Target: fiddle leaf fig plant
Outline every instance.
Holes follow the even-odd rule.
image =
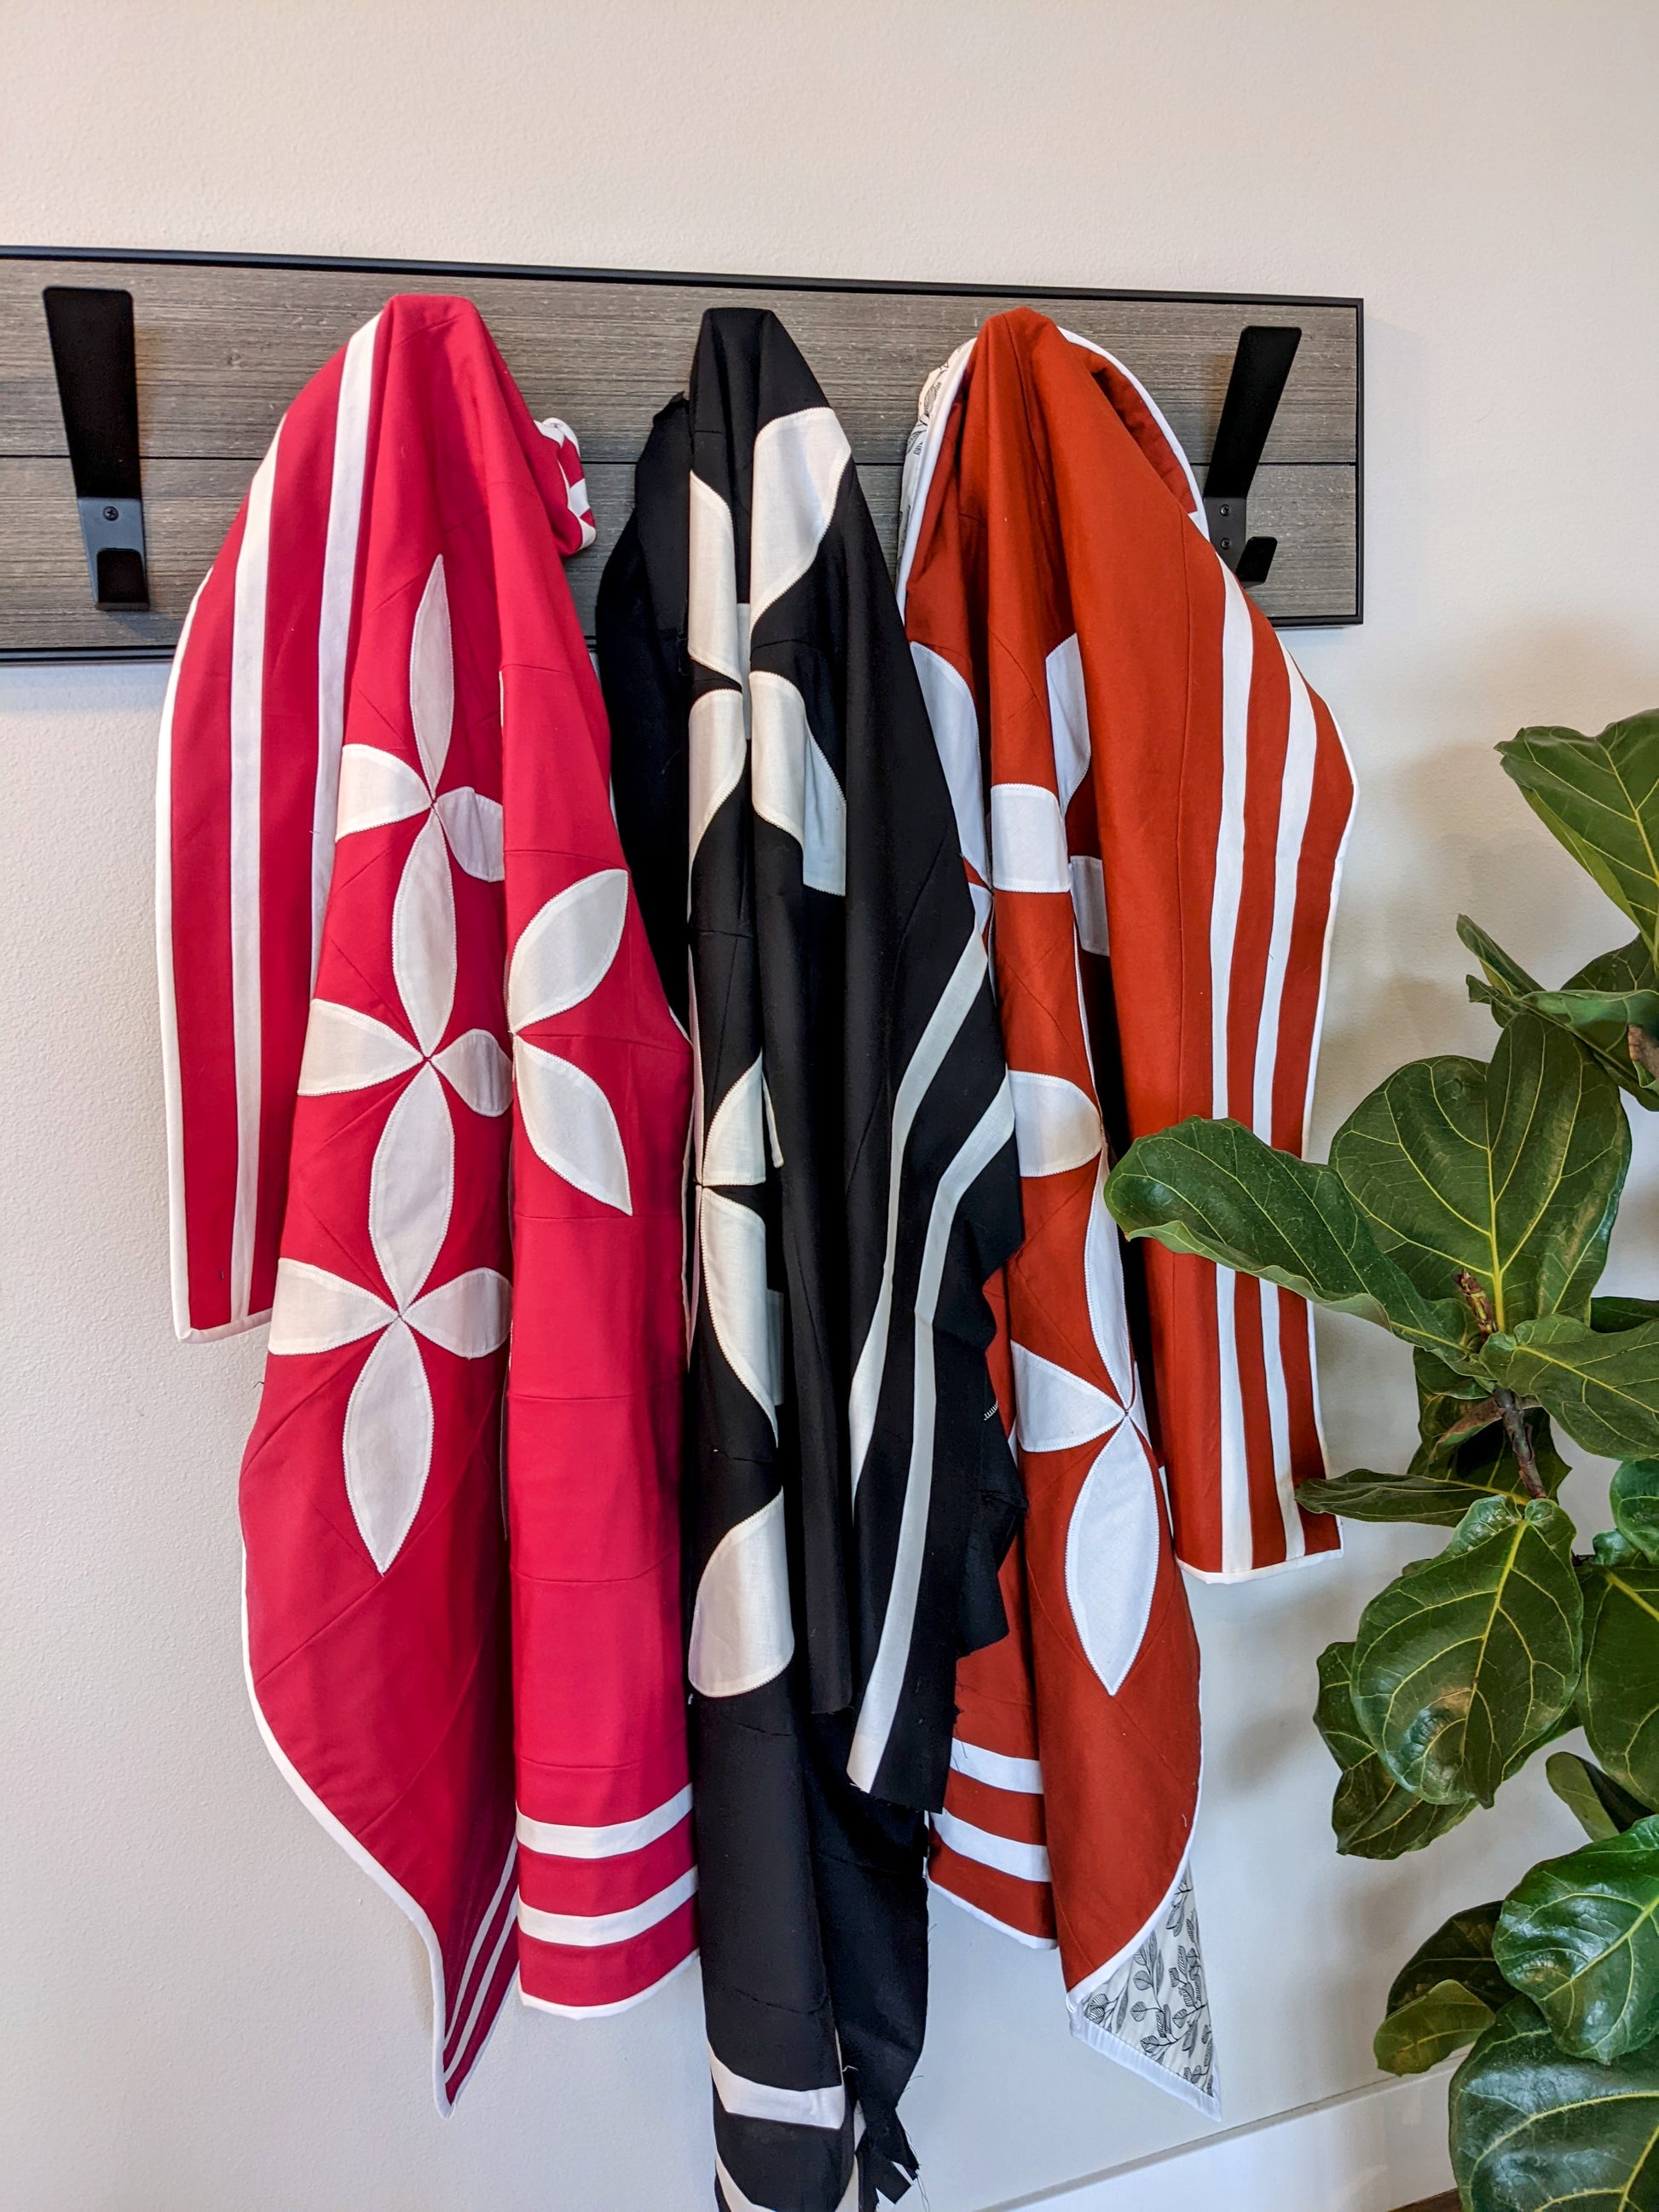
[[[1480,965],[1468,987],[1499,1026],[1491,1060],[1440,1054],[1400,1067],[1348,1115],[1322,1165],[1273,1149],[1237,1121],[1192,1119],[1134,1142],[1108,1179],[1107,1201],[1120,1226],[1373,1322],[1412,1348],[1419,1443],[1401,1472],[1361,1468],[1297,1489],[1308,1510],[1449,1531],[1439,1552],[1409,1566],[1365,1606],[1353,1636],[1321,1656],[1316,1723],[1340,1770],[1331,1817],[1340,1852],[1382,1859],[1423,1849],[1483,1806],[1536,1753],[1580,1727],[1589,1752],[1551,1751],[1545,1773],[1589,1840],[1534,1867],[1504,1899],[1452,1914],[1395,1977],[1375,2045],[1385,2070],[1416,2073],[1471,2045],[1450,2086],[1454,2171],[1468,2212],[1519,2212],[1560,2200],[1659,2209],[1659,1301],[1595,1295],[1632,1154],[1626,1102],[1659,1109],[1659,710],[1615,723],[1595,738],[1556,727],[1524,730],[1498,753],[1532,809],[1639,933],[1553,989],[1540,984],[1467,917],[1458,933]],[[1615,1461],[1609,1528],[1583,1548],[1557,1495],[1566,1475],[1555,1433]]]

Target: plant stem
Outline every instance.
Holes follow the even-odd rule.
[[[1498,1385],[1492,1393],[1499,1409],[1506,1437],[1518,1468],[1523,1486],[1532,1498],[1541,1499],[1548,1494],[1538,1472],[1536,1459],[1523,1412],[1515,1392]]]
[[[1537,1462],[1521,1401],[1514,1392],[1500,1385],[1494,1385],[1491,1396],[1499,1411],[1507,1441],[1518,1468],[1523,1487],[1532,1498],[1544,1499],[1549,1495],[1538,1471]],[[1483,1344],[1497,1329],[1497,1318],[1486,1289],[1469,1270],[1460,1270],[1457,1279],[1461,1291],[1474,1316]]]

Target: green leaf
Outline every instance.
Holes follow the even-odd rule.
[[[1407,1273],[1425,1299],[1455,1297],[1462,1277],[1473,1278],[1487,1294],[1497,1328],[1561,1310],[1587,1321],[1589,1293],[1605,1263],[1607,1242],[1629,1159],[1630,1135],[1615,1085],[1561,1030],[1528,1013],[1504,1027],[1490,1065],[1450,1056],[1408,1062],[1362,1103],[1332,1141],[1330,1164],[1368,1220],[1379,1247]]]
[[[1354,1717],[1397,1782],[1434,1803],[1472,1796],[1488,1806],[1520,1757],[1564,1718],[1579,1675],[1582,1600],[1571,1559],[1572,1525],[1560,1508],[1547,1498],[1526,1504],[1495,1495],[1473,1504],[1442,1554],[1412,1567],[1371,1601],[1360,1618],[1350,1674]]]
[[[1480,1401],[1490,1395],[1490,1384],[1485,1377],[1449,1365],[1427,1349],[1419,1348],[1413,1352],[1414,1377],[1419,1399],[1419,1433],[1426,1438],[1430,1432],[1428,1407],[1443,1401],[1466,1402]],[[1432,1422],[1433,1435],[1439,1436],[1455,1415],[1448,1413],[1443,1419],[1437,1413]]]
[[[1659,1108],[1659,1084],[1655,1081],[1655,1051],[1659,1041],[1659,975],[1647,945],[1639,937],[1626,945],[1595,957],[1571,978],[1559,994],[1539,992],[1530,1002],[1546,1018],[1559,1019],[1573,1032],[1581,1046],[1608,1070],[1624,1091],[1649,1111]]]
[[[1482,1360],[1489,1373],[1519,1395],[1540,1401],[1570,1436],[1588,1449],[1615,1459],[1659,1453],[1659,1321],[1607,1333],[1560,1313],[1522,1322],[1512,1333],[1493,1335],[1482,1348]]]
[[[1501,1027],[1520,1012],[1531,1012],[1571,1032],[1581,1048],[1646,1109],[1659,1107],[1659,1091],[1647,1066],[1632,1055],[1629,1031],[1633,1024],[1650,1033],[1659,1020],[1659,975],[1642,939],[1590,961],[1559,991],[1545,990],[1468,917],[1460,917],[1456,927],[1464,944],[1480,961],[1486,975],[1467,979],[1469,998],[1489,1006]]]
[[[1594,1296],[1591,1301],[1590,1319],[1592,1328],[1599,1333],[1618,1333],[1659,1321],[1659,1301],[1613,1294]]]
[[[1334,1795],[1331,1820],[1339,1854],[1385,1862],[1423,1849],[1462,1823],[1476,1807],[1473,1797],[1433,1804],[1400,1786],[1374,1753],[1366,1761],[1342,1774]]]
[[[1565,727],[1529,727],[1498,749],[1504,768],[1539,817],[1638,929],[1651,950],[1659,941],[1659,711],[1650,711],[1613,723],[1594,738]]]
[[[1461,1376],[1420,1349],[1413,1357],[1419,1398],[1419,1445],[1403,1476],[1360,1468],[1333,1480],[1314,1480],[1297,1486],[1304,1510],[1365,1521],[1455,1527],[1470,1506],[1489,1494],[1524,1499],[1528,1496],[1496,1403],[1481,1380]],[[1523,1413],[1540,1478],[1553,1497],[1569,1470],[1554,1447],[1547,1415],[1535,1407]]]
[[[1529,2002],[1517,1998],[1487,2028],[1451,2080],[1449,2123],[1455,2176],[1466,2212],[1544,2212],[1553,2207],[1573,2212],[1659,2212],[1659,2046],[1650,2045],[1607,2067],[1559,2051],[1543,2018]]]
[[[1591,1840],[1601,1840],[1620,1832],[1620,1826],[1607,1808],[1590,1777],[1598,1771],[1576,1753],[1553,1753],[1546,1760],[1546,1777],[1553,1792],[1571,1812]]]
[[[1539,2007],[1563,2051],[1609,2063],[1659,2035],[1659,1818],[1650,1817],[1621,1833],[1534,1866],[1504,1902],[1493,1940],[1494,1958],[1509,1984]]]
[[[1596,1563],[1580,1570],[1584,1595],[1584,1664],[1577,1700],[1590,1748],[1608,1774],[1645,1806],[1659,1806],[1659,1567]]]
[[[1454,1528],[1480,1498],[1498,1495],[1524,1502],[1528,1494],[1494,1407],[1491,1420],[1460,1436],[1447,1431],[1422,1443],[1404,1475],[1358,1468],[1333,1480],[1311,1480],[1297,1486],[1297,1495],[1304,1510],[1374,1522],[1412,1522]],[[1554,1448],[1547,1416],[1535,1408],[1524,1415],[1538,1470],[1547,1493],[1553,1497],[1569,1470]],[[1478,1414],[1481,1408],[1447,1399],[1436,1401],[1438,1408]]]
[[[1476,1002],[1490,1003],[1502,1021],[1523,1008],[1528,998],[1543,988],[1469,917],[1459,915],[1455,927],[1461,941],[1482,965],[1487,988]],[[1471,999],[1478,998],[1474,978],[1469,979]]]
[[[1335,1479],[1307,1480],[1296,1486],[1297,1498],[1305,1510],[1373,1522],[1406,1522],[1455,1528],[1471,1506],[1487,1496],[1512,1494],[1510,1490],[1468,1484],[1449,1479],[1413,1474],[1391,1475],[1360,1469]]]
[[[1497,2011],[1508,2003],[1514,1994],[1492,1959],[1492,1941],[1502,1900],[1462,1910],[1449,1917],[1411,1955],[1396,1976],[1388,1995],[1387,2008],[1390,2013],[1447,1978],[1457,1981]]]
[[[1412,1473],[1449,1474],[1454,1456],[1475,1439],[1503,1438],[1500,1408],[1482,1376],[1474,1388],[1456,1393],[1419,1390],[1419,1444],[1409,1465]]]
[[[1571,1704],[1537,1735],[1528,1738],[1506,1770],[1506,1778],[1516,1772],[1527,1763],[1534,1753],[1576,1729],[1580,1725],[1576,1709]]]
[[[1625,1832],[1647,1815],[1650,1810],[1597,1767],[1577,1753],[1555,1753],[1546,1760],[1546,1774],[1551,1788],[1574,1814],[1592,1840],[1602,1840]]]
[[[1422,2073],[1474,2040],[1493,2021],[1493,2008],[1459,1982],[1447,1978],[1387,2015],[1374,2036],[1373,2052],[1379,2069],[1398,2075]]]
[[[1646,941],[1640,935],[1626,945],[1595,957],[1571,976],[1562,988],[1565,994],[1624,1000],[1635,996],[1659,994],[1659,971]],[[1620,1018],[1620,1012],[1609,1007],[1609,1021]],[[1630,1012],[1630,1020],[1638,1019],[1637,1013]]]
[[[1167,1246],[1270,1280],[1321,1305],[1354,1313],[1454,1359],[1471,1352],[1476,1340],[1474,1318],[1458,1298],[1436,1304],[1419,1294],[1407,1274],[1381,1251],[1335,1170],[1271,1148],[1238,1122],[1194,1117],[1133,1143],[1107,1181],[1106,1203],[1121,1227],[1132,1238],[1153,1235]]]
[[[1319,1730],[1342,1771],[1334,1798],[1332,1820],[1340,1854],[1386,1861],[1423,1848],[1461,1822],[1474,1808],[1472,1797],[1452,1804],[1429,1804],[1396,1784],[1360,1730],[1353,1713],[1348,1683],[1352,1643],[1334,1643],[1319,1657],[1320,1694],[1315,1717]]]
[[[1606,1566],[1638,1566],[1648,1564],[1644,1553],[1620,1531],[1598,1531],[1592,1538],[1592,1556],[1595,1561]]]
[[[1610,1504],[1615,1526],[1620,1534],[1650,1563],[1659,1563],[1659,1459],[1637,1459],[1625,1460],[1616,1470],[1610,1488]]]
[[[1376,1753],[1355,1717],[1351,1695],[1351,1672],[1353,1642],[1334,1641],[1321,1652],[1317,1662],[1319,1692],[1314,1715],[1315,1725],[1339,1766],[1346,1771]]]
[[[1528,1003],[1534,1012],[1587,1039],[1608,1032],[1624,1040],[1632,1025],[1650,1032],[1659,1026],[1659,986],[1621,990],[1586,988],[1570,985],[1559,991],[1536,993]],[[1646,955],[1638,939],[1633,942]]]
[[[1423,1405],[1419,1431],[1423,1438],[1407,1472],[1462,1483],[1476,1490],[1522,1497],[1527,1496],[1497,1401],[1490,1396],[1458,1408],[1455,1401],[1441,1398]],[[1522,1415],[1540,1477],[1548,1495],[1554,1496],[1570,1470],[1554,1446],[1548,1416],[1534,1407]],[[1431,1425],[1444,1413],[1461,1412],[1462,1419],[1451,1421],[1436,1436]]]
[[[1489,1435],[1497,1424],[1501,1436],[1501,1411],[1489,1389],[1483,1393],[1440,1394],[1419,1401],[1419,1444],[1411,1464],[1419,1472],[1446,1471],[1457,1450],[1472,1439]]]

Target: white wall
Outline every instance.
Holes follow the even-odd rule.
[[[1658,8],[1577,0],[1279,0],[956,5],[528,4],[37,5],[0,0],[0,228],[21,242],[327,252],[702,269],[1364,294],[1367,302],[1367,623],[1296,644],[1347,732],[1362,782],[1320,1091],[1320,1136],[1400,1058],[1490,1043],[1485,1016],[1462,1005],[1460,907],[1553,977],[1615,939],[1616,921],[1531,821],[1489,750],[1523,721],[1602,722],[1659,699]],[[427,2087],[424,1970],[397,1915],[308,1820],[259,1748],[240,1682],[235,1473],[260,1371],[258,1340],[180,1350],[170,1336],[149,908],[151,772],[161,670],[0,672],[0,1371],[4,1533],[0,1547],[0,2202],[24,2212],[678,2212],[708,2203],[707,2094],[694,1982],[622,2021],[581,2027],[513,2009],[453,2120],[436,2118]],[[1454,1905],[1491,1895],[1572,1830],[1533,1778],[1430,1854],[1391,1869],[1339,1861],[1325,1824],[1333,1771],[1309,1723],[1315,1655],[1399,1561],[1431,1540],[1358,1533],[1342,1563],[1194,1597],[1205,1650],[1208,1758],[1198,1871],[1230,2124],[1371,2081],[1369,2039],[1394,1963]],[[1054,1966],[940,1907],[931,2034],[906,2110],[935,2212],[985,2212],[1203,2133],[1184,2109],[1067,2042]],[[1411,1401],[1404,1359],[1356,1325],[1322,1332],[1327,1425],[1343,1466],[1405,1449]],[[1644,1126],[1620,1279],[1653,1286],[1659,1147]]]

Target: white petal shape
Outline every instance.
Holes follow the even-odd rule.
[[[852,461],[850,446],[832,410],[823,405],[772,419],[755,435],[751,503],[750,602],[752,623],[758,624],[764,610],[808,571],[833,514],[842,477]]]
[[[348,1006],[316,999],[311,1006],[297,1089],[301,1096],[331,1095],[367,1088],[408,1072],[420,1063],[420,1051],[400,1034],[376,1018]]]
[[[1085,1236],[1085,1274],[1087,1304],[1096,1346],[1113,1387],[1126,1407],[1133,1405],[1139,1390],[1127,1316],[1120,1233],[1103,1201],[1103,1180],[1107,1164],[1103,1158],[1102,1180],[1097,1186]]]
[[[337,1275],[304,1262],[283,1257],[278,1262],[268,1348],[272,1354],[294,1355],[335,1350],[370,1334],[394,1318],[393,1309],[375,1293]]]
[[[506,1112],[511,1102],[511,1065],[507,1054],[489,1031],[476,1027],[461,1034],[434,1057],[434,1063],[471,1109],[480,1114],[494,1115]]]
[[[1016,1342],[1012,1346],[1015,1394],[1019,1443],[1024,1451],[1060,1450],[1101,1436],[1124,1419],[1122,1407],[1091,1382]]]
[[[729,1530],[713,1551],[700,1577],[689,1644],[688,1672],[692,1686],[703,1696],[725,1698],[740,1695],[775,1678],[787,1666],[793,1647],[781,1492],[758,1511]]]
[[[745,701],[738,691],[725,689],[702,694],[693,702],[689,718],[690,853],[693,860],[708,827],[722,804],[740,784],[745,763],[747,738]]]
[[[753,1064],[731,1085],[714,1115],[705,1139],[702,1179],[710,1185],[749,1187],[762,1184],[765,1176],[763,1062],[758,1054]]]
[[[501,881],[504,875],[504,822],[501,805],[465,785],[441,793],[434,804],[457,863],[470,875],[483,881]]]
[[[406,1314],[410,1327],[455,1355],[475,1359],[493,1352],[507,1340],[510,1322],[511,1286],[507,1278],[492,1268],[473,1268],[417,1298]]]
[[[775,1343],[768,1298],[765,1227],[760,1215],[746,1205],[705,1188],[698,1196],[699,1249],[703,1291],[716,1339],[730,1368],[760,1406],[776,1434],[775,1407],[780,1393],[775,1370]]]
[[[1017,1149],[1021,1176],[1043,1176],[1073,1169],[1097,1157],[1102,1149],[1103,1132],[1098,1111],[1091,1097],[1064,1078],[1012,1068],[1009,1073],[1014,1109]]]
[[[1069,866],[1073,901],[1079,942],[1085,951],[1102,957],[1109,954],[1109,939],[1102,860],[1091,855],[1077,855],[1070,859]]]
[[[993,880],[997,890],[1070,893],[1070,879],[1064,823],[1055,795],[1044,786],[994,782],[991,791],[991,835]]]
[[[912,643],[910,649],[924,695],[936,746],[945,775],[957,820],[960,850],[983,880],[990,878],[986,828],[979,723],[972,691],[954,665],[924,645]]]
[[[690,479],[688,611],[687,652],[692,659],[741,684],[745,673],[743,639],[738,612],[733,525],[731,511],[724,498],[693,471]]]
[[[1109,1692],[1116,1694],[1139,1652],[1152,1607],[1162,1544],[1161,1519],[1152,1468],[1137,1425],[1127,1419],[1121,1424],[1094,1462],[1073,1510],[1066,1537],[1066,1581],[1067,1601],[1086,1656]]]
[[[339,837],[404,820],[425,811],[431,803],[429,793],[420,775],[403,760],[382,749],[353,743],[342,747],[337,800],[336,835]]]
[[[572,884],[541,908],[519,936],[511,957],[507,987],[507,1017],[510,1028],[520,1033],[538,1020],[568,1011],[592,994],[614,961],[626,921],[629,880],[625,869],[613,869],[594,872]]]
[[[784,1164],[784,1158],[769,1091],[763,1078],[763,1094],[765,1124],[769,1150],[773,1164],[780,1169]]]
[[[438,1046],[453,1010],[457,962],[453,877],[447,842],[439,822],[429,815],[409,854],[394,901],[392,931],[392,966],[404,1006],[422,1052],[429,1054]]]
[[[532,1148],[544,1163],[580,1189],[627,1214],[631,1214],[631,1193],[625,1152],[612,1109],[601,1087],[582,1069],[521,1039],[515,1041],[514,1060],[520,1107]]]
[[[409,1328],[401,1320],[393,1322],[374,1348],[349,1400],[343,1426],[343,1448],[346,1491],[358,1528],[378,1570],[383,1574],[401,1547],[418,1510],[430,1469],[434,1428],[433,1407],[420,1352]]]
[[[750,675],[751,799],[756,813],[802,842],[804,836],[805,748],[811,738],[804,699],[796,685],[787,678],[767,670],[753,670]]]
[[[432,1066],[422,1066],[393,1107],[376,1148],[370,1175],[368,1221],[371,1244],[398,1310],[404,1311],[422,1289],[447,1236],[453,1201],[455,1137],[444,1087]]]
[[[793,836],[801,848],[803,878],[807,886],[844,896],[846,869],[846,804],[840,782],[811,732],[801,692],[787,678],[757,669],[750,675],[751,735],[751,794],[755,812]]]
[[[410,650],[410,708],[417,746],[430,790],[435,794],[449,749],[453,720],[454,674],[451,621],[442,556],[434,561],[415,618]]]
[[[1045,666],[1059,801],[1062,816],[1089,769],[1091,744],[1079,640],[1074,632],[1046,657]]]

